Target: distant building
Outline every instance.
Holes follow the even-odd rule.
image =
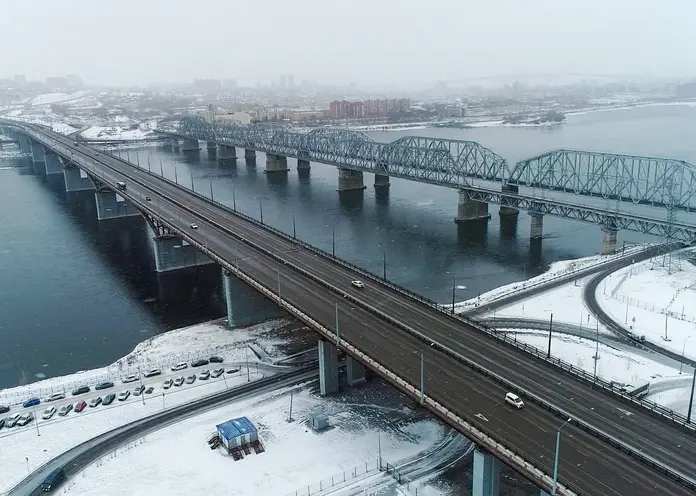
[[[48,89],[52,91],[67,90],[69,87],[68,79],[65,77],[48,77],[46,80],[46,85]]]
[[[223,80],[222,85],[223,89],[228,90],[233,90],[237,89],[238,85],[237,80],[235,79],[227,79]]]
[[[252,116],[248,113],[244,112],[222,112],[215,114],[215,122],[235,122],[241,124],[250,124],[252,120]]]
[[[194,89],[203,93],[216,93],[220,92],[221,88],[221,82],[216,79],[203,79],[199,80],[194,80],[193,85]]]
[[[68,86],[70,89],[77,90],[81,89],[85,86],[82,79],[79,75],[75,74],[70,74],[65,77],[67,81]]]
[[[295,122],[300,122],[314,120],[320,120],[325,118],[325,111],[321,109],[292,109],[287,112],[287,117],[290,121]]]
[[[26,85],[26,78],[24,75],[16,74],[18,75],[14,75],[13,79],[15,84],[19,86],[23,86]]]
[[[219,437],[223,445],[228,451],[242,447],[258,440],[258,436],[257,429],[247,417],[240,417],[242,418],[233,419],[216,426]]]
[[[208,104],[206,108],[205,116],[205,120],[210,123],[214,123],[216,119],[215,120],[216,114],[216,110],[215,105],[211,104]]]
[[[333,119],[358,118],[375,117],[406,113],[410,111],[411,104],[409,99],[386,99],[382,100],[371,100],[354,102],[350,102],[343,100],[330,102],[328,116]]]
[[[441,118],[459,118],[463,117],[465,113],[464,108],[459,106],[442,105],[437,108],[438,116]]]

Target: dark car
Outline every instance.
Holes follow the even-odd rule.
[[[209,364],[209,361],[205,359],[200,359],[195,361],[194,361],[191,363],[192,367],[197,367],[204,366]]]
[[[10,407],[4,405],[0,405],[0,414],[6,413],[10,411]]]
[[[90,387],[88,386],[81,386],[72,391],[72,393],[70,393],[74,396],[89,393],[90,391]]]
[[[23,407],[26,408],[35,406],[40,404],[40,402],[41,402],[39,398],[31,398],[23,403]]]
[[[223,358],[218,356],[212,356],[209,358],[209,362],[212,363],[223,363]]]
[[[146,394],[150,394],[154,391],[154,387],[151,386],[147,388],[144,392]]]
[[[106,395],[103,400],[102,403],[104,405],[110,405],[116,399],[116,395],[113,393],[109,393],[111,394]]]
[[[64,481],[66,477],[63,468],[57,469],[48,476],[41,485],[41,490],[44,492],[49,492],[55,489],[60,483]]]
[[[95,390],[100,390],[107,389],[115,386],[113,382],[104,382],[95,386]]]
[[[5,419],[4,418],[0,418],[0,429],[2,429],[2,427],[3,427],[5,423]]]

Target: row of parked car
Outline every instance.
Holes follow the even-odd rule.
[[[225,369],[221,367],[211,371],[206,369],[198,374],[199,375],[193,374],[186,377],[180,376],[173,379],[166,379],[163,384],[163,389],[169,389],[173,386],[179,387],[185,383],[188,384],[193,384],[198,376],[198,380],[206,380],[210,378],[217,378],[225,373]],[[240,369],[235,369],[234,372],[236,372]]]

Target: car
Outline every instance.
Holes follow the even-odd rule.
[[[89,407],[92,408],[99,406],[102,402],[102,398],[100,397],[96,397],[91,400],[89,404]]]
[[[223,363],[223,358],[218,356],[212,356],[209,358],[209,362],[212,363]]]
[[[144,392],[146,394],[152,394],[154,390],[154,387],[151,386],[147,388]]]
[[[38,398],[31,398],[23,403],[23,407],[26,408],[32,407],[40,404],[41,400]]]
[[[191,375],[186,378],[186,383],[188,384],[192,384],[194,383],[196,379],[196,375]]]
[[[198,228],[197,224],[193,223],[191,224],[190,225],[191,229],[198,229]]]
[[[134,389],[133,394],[135,396],[139,396],[144,392],[145,388],[145,386],[144,385],[140,385]]]
[[[74,147],[75,145],[76,147],[80,145],[79,144],[76,140],[74,143]]]
[[[122,391],[118,396],[118,401],[126,401],[130,396],[130,390],[124,390],[126,391]]]
[[[157,368],[146,371],[147,372],[143,373],[143,376],[147,378],[159,375],[162,373],[160,369],[155,369]]]
[[[21,415],[22,414],[18,413],[13,416],[5,419],[5,427],[10,428],[14,427],[21,416]]]
[[[55,414],[57,410],[55,406],[50,406],[49,408],[45,409],[42,415],[42,419],[47,420],[51,419]]]
[[[83,400],[82,400],[75,405],[75,412],[82,412],[87,406],[87,402]]]
[[[146,196],[145,199],[147,202],[151,202],[151,198],[150,196]]]
[[[10,411],[10,407],[4,405],[0,405],[0,414],[2,414],[6,413]]]
[[[94,155],[99,156],[99,152],[98,151],[94,153],[96,154]]]
[[[213,370],[211,373],[211,377],[216,378],[224,374],[224,368],[220,368]]]
[[[89,393],[91,390],[89,386],[81,386],[72,391],[71,395],[75,396],[83,394]]]
[[[123,384],[134,382],[138,380],[139,378],[139,376],[135,374],[131,374],[122,378],[122,383],[125,383]]]
[[[175,379],[174,380],[174,386],[180,387],[178,386],[180,386],[184,383],[185,379],[183,376],[180,376]]]
[[[513,393],[509,392],[505,394],[505,402],[513,406],[519,410],[520,409],[524,407],[524,403],[520,397]]]
[[[209,364],[209,361],[205,359],[197,359],[199,360],[192,361],[191,366],[193,367],[197,367],[204,366]]]
[[[174,382],[172,379],[168,379],[164,381],[163,385],[163,389],[167,389],[171,388]]]
[[[65,393],[60,392],[58,393],[54,393],[49,396],[45,401],[46,402],[51,402],[60,400],[65,399]]]
[[[73,410],[73,405],[70,403],[61,407],[57,414],[60,416],[66,416],[69,412]]]
[[[109,381],[98,384],[99,385],[95,386],[95,390],[102,390],[114,387],[114,383]]]
[[[207,380],[210,376],[210,372],[209,370],[205,370],[201,372],[200,372],[199,376],[198,376],[200,380]]]
[[[171,367],[172,372],[173,371],[177,371],[182,370],[187,368],[188,366],[187,362],[181,362]]]
[[[24,426],[34,420],[34,416],[30,413],[26,413],[22,415],[21,415],[16,422],[17,427],[18,426]]]
[[[116,399],[116,395],[113,393],[111,393],[107,395],[103,398],[102,405],[106,406],[111,404]]]
[[[44,481],[41,485],[42,492],[50,492],[55,489],[58,485],[66,479],[65,473],[63,468],[60,468],[53,471]]]
[[[351,281],[351,283],[354,287],[361,289],[365,288],[364,287],[364,283],[363,282],[358,280]]]
[[[2,429],[2,428],[5,424],[5,420],[4,418],[0,418],[0,429]]]
[[[117,181],[117,189],[122,190],[120,191],[125,191],[127,187],[127,185],[122,181]]]
[[[240,372],[240,368],[236,367],[232,368],[231,368],[226,371],[227,374],[234,374]]]

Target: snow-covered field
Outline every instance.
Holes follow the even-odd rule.
[[[107,140],[111,139],[116,140],[141,140],[149,136],[151,133],[149,129],[144,130],[140,128],[134,129],[124,129],[119,126],[106,127],[104,126],[92,126],[81,133],[81,136],[87,139],[102,139]]]

